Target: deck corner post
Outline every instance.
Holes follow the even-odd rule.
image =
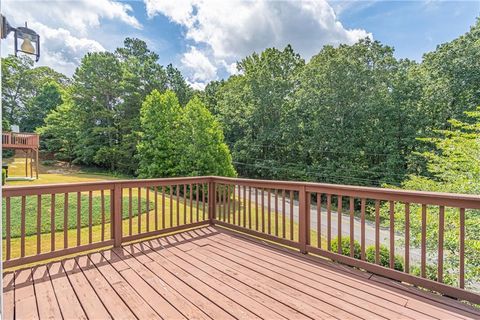
[[[307,212],[309,205],[307,205],[307,201],[309,201],[309,197],[307,192],[305,186],[301,186],[299,190],[299,243],[300,247],[299,248],[301,253],[306,254],[307,252],[307,246],[309,237],[308,235],[309,231],[308,224],[308,220],[309,212]]]
[[[113,227],[113,231],[114,247],[120,247],[122,243],[122,208],[121,210],[122,202],[122,189],[121,184],[115,183],[113,191],[113,215],[112,219]]]
[[[215,214],[216,204],[216,185],[214,180],[213,179],[209,181],[208,194],[208,210],[209,216],[208,214],[210,225],[213,225],[216,218],[216,212]]]

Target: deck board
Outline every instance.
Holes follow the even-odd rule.
[[[158,251],[162,256],[186,272],[192,275],[213,289],[214,289],[237,304],[241,305],[245,309],[252,313],[250,314],[245,314],[246,317],[251,318],[252,314],[263,319],[286,319],[281,314],[277,313],[261,304],[257,302],[254,298],[244,294],[235,288],[222,282],[203,270],[197,265],[187,263],[173,254],[169,254],[169,250],[175,250],[171,248],[169,249],[163,249]],[[157,240],[156,241],[161,243],[161,241]],[[154,240],[150,242],[156,242]]]
[[[23,269],[15,272],[15,291],[14,295],[15,299],[15,305],[17,306],[21,305],[21,308],[15,308],[15,314],[16,318],[21,319],[38,319],[37,301],[35,296],[35,292],[33,284],[32,273],[32,269]]]
[[[218,227],[202,228],[124,246],[4,274],[4,319],[11,319],[101,319],[295,319],[480,319],[480,311],[452,299],[433,294],[380,277],[322,259],[303,255],[290,250]]]
[[[13,319],[14,317],[14,307],[15,303],[14,298],[14,274],[12,273],[6,273],[3,277],[3,282],[4,286],[3,293],[3,319],[8,320]]]
[[[35,292],[35,294],[37,301],[39,317],[43,319],[58,319],[62,318],[61,313],[52,284],[51,285],[50,278],[48,272],[47,267],[42,265],[32,269]]]
[[[121,298],[117,294],[90,259],[88,256],[81,256],[76,259],[77,263],[82,270],[85,276],[93,288],[105,307],[114,319],[135,319],[135,316]]]
[[[92,261],[100,272],[115,291],[127,304],[129,308],[136,316],[140,318],[159,319],[160,317],[136,291],[122,276],[105,258],[101,253],[94,253],[89,256]]]
[[[109,313],[101,301],[76,262],[74,258],[62,261],[62,265],[69,280],[88,318],[93,319],[110,319],[111,317]]]
[[[251,298],[261,304],[262,306],[278,312],[274,316],[299,319],[309,319],[309,318],[295,309],[287,306],[281,303],[275,299],[252,288],[240,281],[234,277],[231,277],[224,273],[218,270],[199,259],[197,259],[193,256],[185,253],[177,248],[173,247],[167,249],[170,253],[166,256],[174,256],[182,260],[184,264],[191,266],[195,266],[221,282],[225,285],[234,288],[246,296]]]
[[[115,253],[125,261],[132,269],[136,271],[141,278],[145,281],[165,299],[171,303],[173,307],[174,307],[182,313],[182,317],[190,319],[211,319],[185,297],[184,297],[166,282],[140,263],[135,256],[130,254],[124,247],[120,250],[115,250]],[[131,252],[133,252],[133,246],[131,246]]]
[[[268,257],[266,251],[260,252],[256,251],[249,252],[248,249],[241,249],[239,245],[235,242],[225,243],[222,241],[212,241],[211,245],[220,250],[226,250],[242,260],[251,262],[269,271],[269,275],[282,275],[291,280],[306,287],[318,288],[322,288],[320,291],[331,295],[333,293],[336,297],[361,307],[367,310],[374,310],[374,313],[382,317],[388,318],[405,317],[413,319],[435,319],[426,314],[417,312],[405,307],[406,299],[399,300],[394,296],[390,295],[386,301],[385,296],[389,294],[383,291],[373,292],[369,286],[365,286],[364,282],[358,281],[347,285],[342,282],[343,276],[337,275],[330,275],[326,272],[321,276],[313,272],[305,273],[305,266],[300,263],[293,263],[289,265],[286,262],[279,259]],[[395,310],[391,310],[392,302],[397,304]],[[234,248],[231,243],[235,243]]]
[[[48,273],[49,271],[50,280],[54,289],[61,312],[64,319],[87,319],[87,317],[80,302],[77,297],[73,288],[70,283],[61,263],[59,262],[47,264]],[[17,307],[22,307],[21,305],[17,305]]]

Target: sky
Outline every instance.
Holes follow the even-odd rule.
[[[2,0],[1,11],[12,26],[23,26],[25,22],[41,36],[41,58],[38,64],[48,66],[71,77],[86,52],[113,50],[122,46],[125,37],[136,37],[146,41],[150,49],[159,54],[159,62],[164,65],[171,63],[182,71],[187,80],[194,88],[202,89],[209,81],[223,79],[236,73],[236,62],[254,52],[259,52],[268,47],[284,48],[288,43],[307,60],[319,52],[324,45],[352,44],[365,36],[394,47],[396,57],[413,59],[420,62],[424,53],[435,50],[437,45],[452,40],[468,31],[480,15],[480,1],[415,1],[339,1],[317,0],[304,1],[286,0],[149,0],[127,1],[103,0]],[[13,52],[13,37],[11,34],[2,44],[2,57]]]

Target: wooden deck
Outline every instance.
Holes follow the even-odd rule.
[[[425,292],[399,283],[322,259],[304,255],[216,227],[206,227],[196,230],[129,245],[114,249],[4,274],[4,319],[65,318],[114,319],[253,319],[257,318],[270,319],[357,319],[451,319],[480,318],[480,312],[455,300]]]

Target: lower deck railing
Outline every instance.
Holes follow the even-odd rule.
[[[75,253],[110,246],[119,246],[126,242],[209,224],[215,224],[294,248],[304,253],[314,254],[377,274],[435,291],[456,298],[480,304],[479,286],[480,280],[468,274],[478,272],[480,252],[475,252],[480,246],[478,227],[468,224],[470,215],[480,215],[480,196],[424,192],[300,182],[269,181],[215,177],[189,177],[182,178],[127,180],[50,185],[7,187],[3,188],[3,224],[4,267],[9,268]]]

